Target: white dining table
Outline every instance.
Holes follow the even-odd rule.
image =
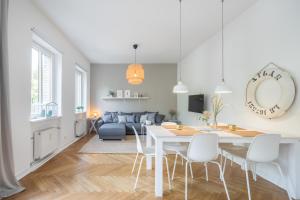
[[[163,144],[167,142],[190,142],[193,136],[180,136],[176,135],[169,130],[160,126],[151,125],[153,126],[146,126],[147,133],[146,142],[146,147],[151,147],[155,146],[155,151],[156,155],[155,156],[155,197],[163,197]],[[192,127],[201,130],[201,132],[208,132],[215,133],[219,135],[219,143],[251,143],[253,137],[244,137],[231,133],[220,130],[213,129],[206,127]],[[283,136],[280,143],[294,143],[299,142],[299,138],[287,137]],[[152,170],[152,157],[147,157],[147,162],[146,166],[147,170]]]

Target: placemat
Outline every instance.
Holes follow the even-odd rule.
[[[231,130],[227,127],[229,126],[217,126],[217,129],[219,129],[223,131],[238,135],[244,137],[254,137],[261,134],[265,134],[262,132],[252,130],[249,130],[238,127],[236,127],[236,130]]]
[[[176,125],[165,125],[161,127],[168,129],[171,132],[178,136],[193,136],[193,135],[201,133],[201,131],[200,131],[188,126],[182,126],[182,129],[177,129],[178,126]]]

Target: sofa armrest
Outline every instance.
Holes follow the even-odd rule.
[[[95,126],[98,133],[98,130],[104,123],[103,119],[100,117],[99,116],[99,120],[98,118],[95,124]]]

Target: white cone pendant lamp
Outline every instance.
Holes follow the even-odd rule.
[[[144,79],[144,69],[142,65],[136,63],[136,50],[138,47],[137,43],[136,45],[135,43],[133,46],[135,53],[135,60],[134,64],[130,64],[127,69],[126,74],[126,78],[129,84],[138,85],[142,83],[143,83]]]
[[[179,32],[179,59],[178,63],[179,75],[179,79],[177,83],[178,84],[173,87],[173,93],[177,94],[188,93],[188,89],[186,85],[181,81],[181,68],[182,52],[182,47],[181,34],[182,30],[181,23],[182,19],[181,14],[181,0],[179,0]]]
[[[223,10],[224,12],[223,6],[224,0],[221,0],[222,6],[222,40],[221,38],[222,42],[222,66],[221,75],[222,77],[221,82],[215,89],[215,93],[218,94],[227,94],[232,93],[232,90],[225,84],[224,71],[224,17]]]

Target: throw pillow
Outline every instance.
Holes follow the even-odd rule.
[[[104,123],[112,123],[113,121],[111,114],[108,114],[104,115],[102,119],[103,119]]]
[[[126,116],[124,115],[118,115],[118,122],[121,123],[126,123]]]
[[[147,113],[147,120],[151,121],[151,124],[155,124],[155,118],[157,113]]]
[[[140,119],[140,123],[141,123],[145,124],[147,119],[147,114],[143,114],[145,115],[141,115]]]
[[[126,122],[129,123],[135,123],[135,115],[126,115]]]
[[[155,122],[159,124],[161,124],[163,121],[165,117],[165,115],[159,114],[157,114],[155,118]]]
[[[114,123],[118,123],[118,112],[111,112],[112,119]]]

